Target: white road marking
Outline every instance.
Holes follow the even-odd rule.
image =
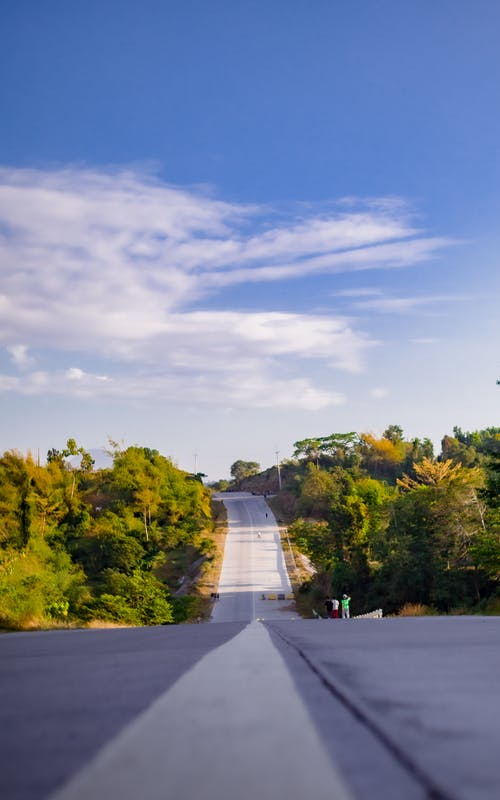
[[[351,800],[351,796],[327,754],[282,658],[262,624],[255,621],[229,642],[210,652],[119,736],[102,750],[90,765],[53,796],[52,800],[186,800],[201,797],[211,800],[303,800],[311,795],[316,800]]]

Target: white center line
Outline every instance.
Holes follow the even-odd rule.
[[[246,800],[303,800],[313,792],[314,800],[351,800],[351,796],[327,754],[284,662],[263,624],[256,622],[250,624],[235,638],[208,654],[118,737],[101,751],[89,767],[53,796],[52,800],[155,800],[192,800],[197,797]]]

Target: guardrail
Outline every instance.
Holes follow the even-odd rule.
[[[383,613],[382,609],[376,609],[374,611],[359,615],[354,616],[353,619],[372,618],[376,619],[380,619],[383,618]]]
[[[376,609],[374,611],[359,615],[356,615],[350,618],[352,619],[383,619],[383,609]],[[313,614],[315,619],[328,619],[328,617],[325,617],[320,614],[313,608]]]

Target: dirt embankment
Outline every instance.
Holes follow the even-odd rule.
[[[209,559],[204,561],[192,583],[195,593],[201,599],[202,617],[206,620],[210,615],[213,602],[211,595],[217,591],[222,566],[227,529],[227,511],[222,501],[212,500],[212,512],[214,523],[214,530],[212,536],[215,546],[214,555]]]

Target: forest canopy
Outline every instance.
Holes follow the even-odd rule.
[[[156,450],[134,446],[122,450],[114,444],[112,468],[94,471],[91,456],[71,438],[63,450],[50,449],[45,466],[39,464],[30,456],[11,451],[0,457],[0,625],[11,628],[40,627],[72,621],[85,623],[94,620],[126,624],[166,624],[186,618],[186,602],[179,602],[172,596],[178,577],[168,567],[175,553],[189,551],[192,560],[204,558],[212,552],[210,493],[196,477],[182,471]]]
[[[405,439],[401,426],[391,424],[380,438],[368,433],[336,433],[323,437],[313,437],[295,442],[294,459],[282,464],[281,475],[285,489],[281,498],[281,507],[291,523],[288,530],[298,549],[310,558],[317,572],[302,588],[312,604],[325,594],[351,593],[357,614],[379,607],[393,613],[410,603],[443,612],[497,607],[500,570],[500,427],[467,433],[456,427],[442,439],[441,453],[435,457],[430,439]]]

